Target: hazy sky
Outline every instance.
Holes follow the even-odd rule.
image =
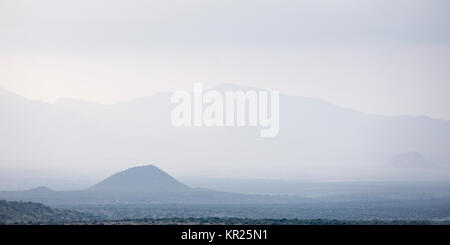
[[[70,97],[106,103],[112,103],[168,90],[191,89],[194,82],[202,82],[206,87],[225,82],[274,89],[287,93],[325,99],[333,103],[365,112],[381,114],[424,114],[438,118],[450,119],[450,13],[450,0],[406,0],[402,1],[374,0],[309,1],[267,0],[238,1],[184,0],[131,1],[101,0],[0,0],[0,87],[30,98],[52,102],[61,97]]]

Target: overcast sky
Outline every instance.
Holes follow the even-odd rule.
[[[30,98],[52,102],[61,97],[70,97],[106,103],[112,103],[153,94],[159,91],[191,89],[194,82],[202,82],[206,87],[225,82],[279,90],[285,93],[321,98],[336,104],[369,113],[384,114],[422,114],[450,120],[450,0],[406,0],[402,1],[374,0],[309,1],[267,0],[238,1],[184,0],[132,1],[102,0],[0,0],[0,87]]]

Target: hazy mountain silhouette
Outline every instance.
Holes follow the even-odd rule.
[[[415,152],[408,152],[397,155],[390,162],[392,165],[401,167],[412,168],[429,168],[436,167],[426,159],[425,160],[424,156],[419,153]]]
[[[189,187],[176,180],[174,178],[158,168],[152,165],[144,166],[135,167],[119,172],[91,187],[89,190],[94,191],[124,192],[178,192],[187,191]]]
[[[263,139],[259,137],[259,127],[174,127],[170,120],[171,109],[176,105],[170,103],[171,93],[163,93],[110,105],[106,105],[63,98],[52,104],[29,100],[1,89],[0,94],[0,159],[3,168],[24,168],[28,166],[45,167],[50,171],[58,168],[62,171],[73,169],[97,178],[114,169],[130,168],[134,162],[158,162],[158,165],[176,175],[201,175],[211,177],[255,178],[315,180],[447,180],[450,175],[450,122],[422,116],[382,116],[366,114],[333,105],[323,100],[280,94],[280,131],[277,137]],[[392,160],[406,152],[415,152],[423,157],[430,167],[424,169],[416,164],[391,164]],[[230,84],[225,84],[215,88],[220,91],[253,89]],[[8,178],[0,173],[0,180]],[[64,178],[71,178],[70,173]]]

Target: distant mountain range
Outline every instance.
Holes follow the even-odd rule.
[[[40,187],[24,191],[6,191],[0,192],[0,199],[19,201],[26,201],[37,202],[50,205],[113,204],[157,204],[162,203],[179,204],[265,204],[296,203],[309,202],[310,200],[306,198],[290,196],[258,195],[250,195],[226,192],[222,192],[198,188],[192,188],[178,181],[160,169],[152,165],[135,167],[122,171],[111,176],[91,187],[85,190],[73,191],[54,191],[46,187]]]
[[[289,179],[321,181],[338,180],[446,180],[450,178],[450,122],[422,116],[385,116],[371,115],[340,107],[321,100],[280,94],[280,134],[274,138],[259,138],[259,128],[239,127],[226,128],[214,127],[174,127],[170,120],[171,109],[176,106],[170,103],[171,93],[163,93],[111,105],[106,105],[70,99],[62,99],[53,104],[30,100],[0,89],[0,154],[1,168],[25,169],[31,166],[38,169],[68,172],[89,173],[89,176],[103,176],[134,165],[140,162],[153,162],[176,175],[215,177]],[[215,87],[218,91],[254,89],[230,84]],[[7,179],[9,175],[0,173],[0,178]],[[67,178],[73,176],[68,173]]]

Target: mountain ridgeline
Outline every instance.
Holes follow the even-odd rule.
[[[0,185],[8,185],[11,174],[7,172],[8,168],[24,169],[30,166],[49,171],[86,173],[88,169],[90,178],[98,178],[103,170],[115,166],[126,169],[134,162],[153,162],[177,175],[196,176],[200,170],[203,176],[214,177],[232,176],[238,178],[281,179],[287,178],[310,181],[347,180],[351,181],[382,180],[398,181],[405,180],[449,180],[450,173],[450,122],[423,116],[388,116],[372,115],[337,106],[319,99],[280,94],[279,134],[275,138],[259,138],[260,127],[175,127],[171,121],[171,111],[178,105],[171,103],[171,93],[161,93],[129,101],[108,105],[69,99],[61,99],[52,104],[27,99],[0,89],[0,136],[0,160],[4,169],[0,173]],[[258,90],[257,88],[249,88],[228,84],[213,88],[220,92]],[[29,181],[29,177],[16,175],[14,182]],[[74,175],[63,176],[69,178]]]

